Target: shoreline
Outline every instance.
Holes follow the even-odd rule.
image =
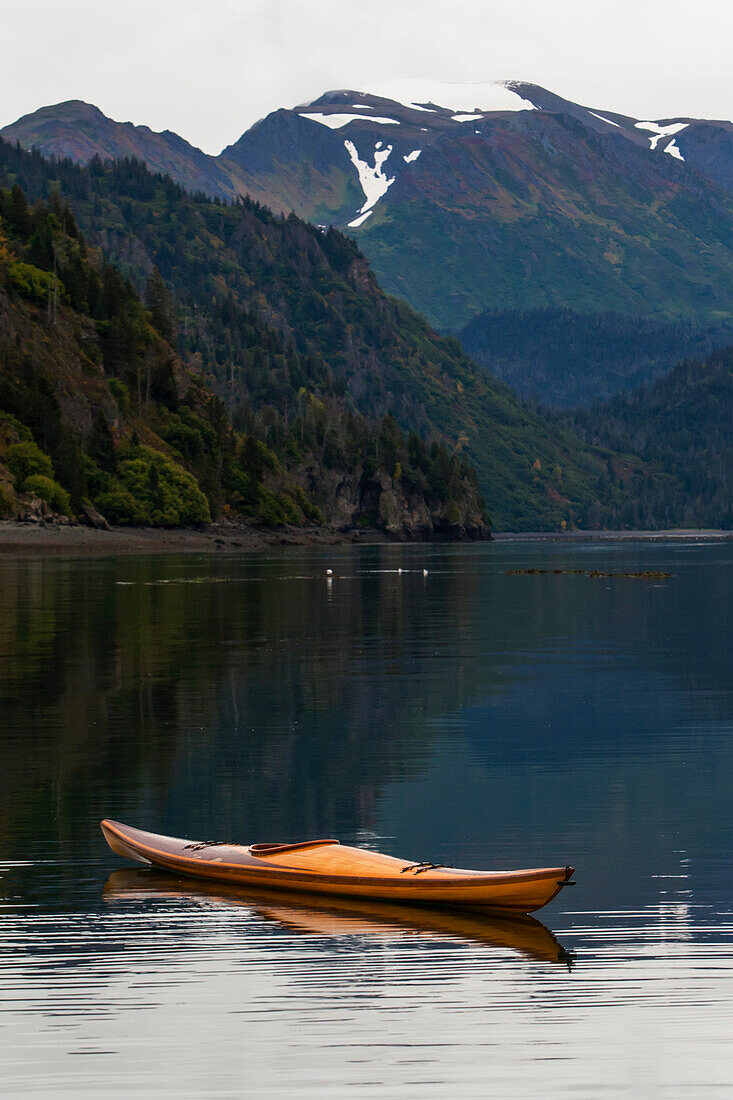
[[[0,521],[0,555],[36,554],[43,555],[87,554],[96,555],[151,553],[233,553],[294,546],[324,546],[395,542],[378,530],[344,532],[316,527],[267,528],[213,524],[205,528],[184,528],[112,527],[105,529],[82,525],[32,524],[12,521]]]
[[[492,532],[492,541],[549,541],[566,542],[595,540],[600,541],[676,541],[683,540],[716,541],[733,539],[733,530],[679,528],[662,530],[604,531],[540,532]]]
[[[314,527],[272,529],[249,526],[240,527],[216,525],[201,529],[113,528],[106,530],[80,525],[30,524],[12,521],[0,521],[0,555],[93,555],[163,553],[236,553],[288,547],[371,545],[409,545],[413,543],[471,542],[475,540],[430,539],[426,540],[397,540],[376,529],[344,531]],[[595,531],[515,533],[499,532],[492,534],[492,541],[543,542],[611,541],[718,540],[733,539],[733,531],[673,529],[662,531]]]

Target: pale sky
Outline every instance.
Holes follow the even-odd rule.
[[[217,153],[259,118],[280,106],[291,107],[338,87],[364,89],[374,82],[414,76],[458,82],[518,79],[534,82],[585,105],[654,120],[682,115],[733,119],[733,0],[207,0],[36,0],[32,3],[0,0],[0,127],[41,106],[74,98],[94,103],[112,118],[174,131],[210,153]]]

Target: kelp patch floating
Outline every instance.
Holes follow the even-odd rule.
[[[610,572],[598,570],[560,569],[525,568],[527,569],[514,569],[505,571],[505,575],[580,575],[595,578],[607,579],[625,578],[651,580],[660,580],[672,578],[673,574],[668,572],[658,571],[624,572]]]

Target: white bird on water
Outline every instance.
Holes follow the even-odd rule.
[[[333,575],[333,571],[331,568],[327,568],[325,572],[327,576],[331,576]]]
[[[427,576],[428,575],[428,571],[427,568],[423,568],[423,572],[422,570],[423,576]]]

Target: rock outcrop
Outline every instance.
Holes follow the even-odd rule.
[[[340,471],[324,471],[313,465],[300,470],[299,481],[319,503],[326,525],[344,531],[376,529],[395,540],[446,538],[451,540],[470,539],[484,540],[491,537],[481,500],[474,484],[462,483],[448,501],[443,501],[410,484],[401,476],[392,477],[383,467],[372,471],[358,470],[351,475]]]

